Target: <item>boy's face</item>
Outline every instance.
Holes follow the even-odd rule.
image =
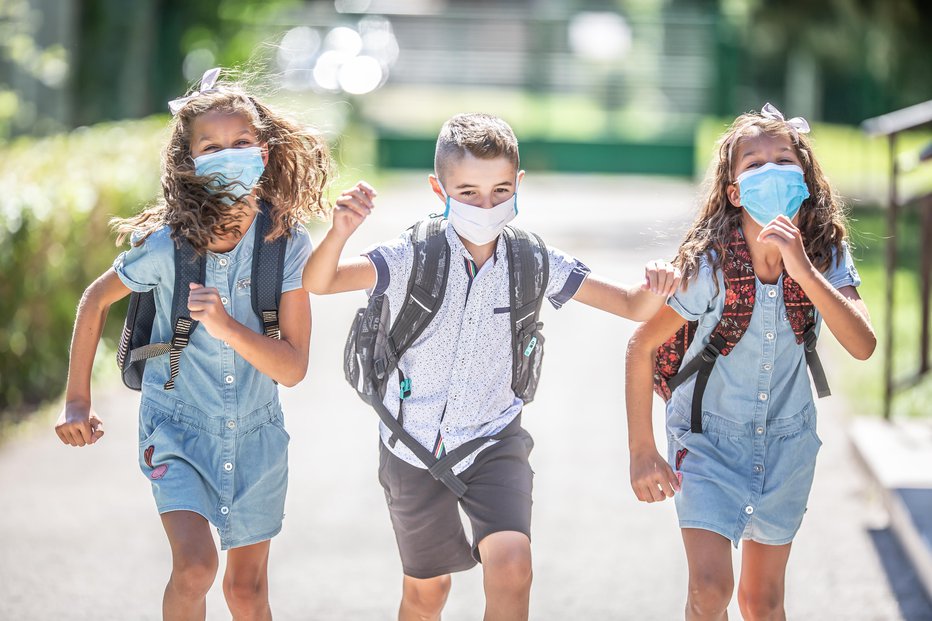
[[[524,171],[517,171],[512,162],[503,156],[490,159],[479,159],[467,153],[459,159],[448,161],[444,168],[443,179],[438,179],[437,175],[430,175],[429,179],[432,189],[442,201],[446,202],[445,190],[454,199],[466,204],[486,209],[491,208],[511,198],[524,175]]]

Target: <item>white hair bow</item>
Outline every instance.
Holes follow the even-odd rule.
[[[766,118],[785,122],[793,131],[797,138],[799,133],[805,134],[810,132],[810,127],[807,121],[802,117],[796,117],[786,120],[783,114],[774,106],[768,102],[761,108],[761,115]]]
[[[215,90],[214,88],[222,68],[217,67],[208,70],[203,74],[198,89],[190,95],[172,100],[167,103],[172,115],[177,115],[180,110],[189,102],[202,94]]]

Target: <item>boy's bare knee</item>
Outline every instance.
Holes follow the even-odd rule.
[[[724,613],[731,599],[734,588],[734,579],[729,575],[720,575],[708,573],[689,577],[689,591],[687,605],[690,612],[701,617],[712,617]]]
[[[428,620],[438,618],[450,591],[452,582],[450,574],[428,579],[415,579],[405,575],[403,589],[403,597],[401,606],[403,614],[411,615],[403,618],[412,618]]]
[[[497,545],[484,551],[482,561],[486,584],[492,584],[497,589],[505,589],[519,592],[529,590],[533,577],[531,553],[526,537],[516,538],[504,545]]]

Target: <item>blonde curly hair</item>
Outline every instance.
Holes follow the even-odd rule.
[[[198,94],[181,108],[171,122],[169,139],[162,155],[162,195],[155,204],[128,218],[116,218],[111,221],[119,246],[129,235],[138,234],[135,243],[140,244],[155,230],[163,225],[171,226],[172,238],[186,238],[198,252],[204,252],[210,243],[228,234],[239,235],[238,222],[247,216],[241,204],[232,203],[237,197],[226,191],[208,192],[207,185],[213,177],[196,175],[191,146],[191,133],[194,120],[208,112],[243,115],[252,123],[259,141],[268,147],[268,161],[256,188],[256,196],[270,204],[272,224],[268,237],[269,241],[289,235],[291,228],[312,218],[325,220],[332,209],[325,197],[325,189],[332,172],[332,163],[326,141],[318,132],[272,110],[247,93],[242,84],[234,81],[220,81],[209,91]]]
[[[711,167],[706,184],[706,192],[698,213],[679,248],[674,264],[681,269],[685,282],[697,273],[700,257],[704,255],[715,270],[720,267],[724,249],[733,231],[740,226],[743,209],[732,206],[727,195],[727,189],[735,180],[732,158],[742,141],[765,134],[772,137],[785,137],[790,141],[801,163],[810,196],[800,206],[798,227],[801,231],[806,252],[813,264],[821,271],[829,269],[834,251],[838,261],[842,256],[842,244],[847,238],[847,219],[843,202],[832,189],[814,155],[808,137],[799,134],[783,121],[764,117],[757,112],[740,115],[717,142],[717,158]]]

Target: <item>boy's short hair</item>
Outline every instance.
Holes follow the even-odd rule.
[[[516,172],[519,168],[518,141],[511,127],[503,120],[492,115],[481,113],[457,114],[445,122],[440,131],[436,145],[434,166],[436,174],[441,177],[445,174],[445,168],[452,160],[464,157],[467,153],[479,159],[491,159],[503,156],[514,164]]]

